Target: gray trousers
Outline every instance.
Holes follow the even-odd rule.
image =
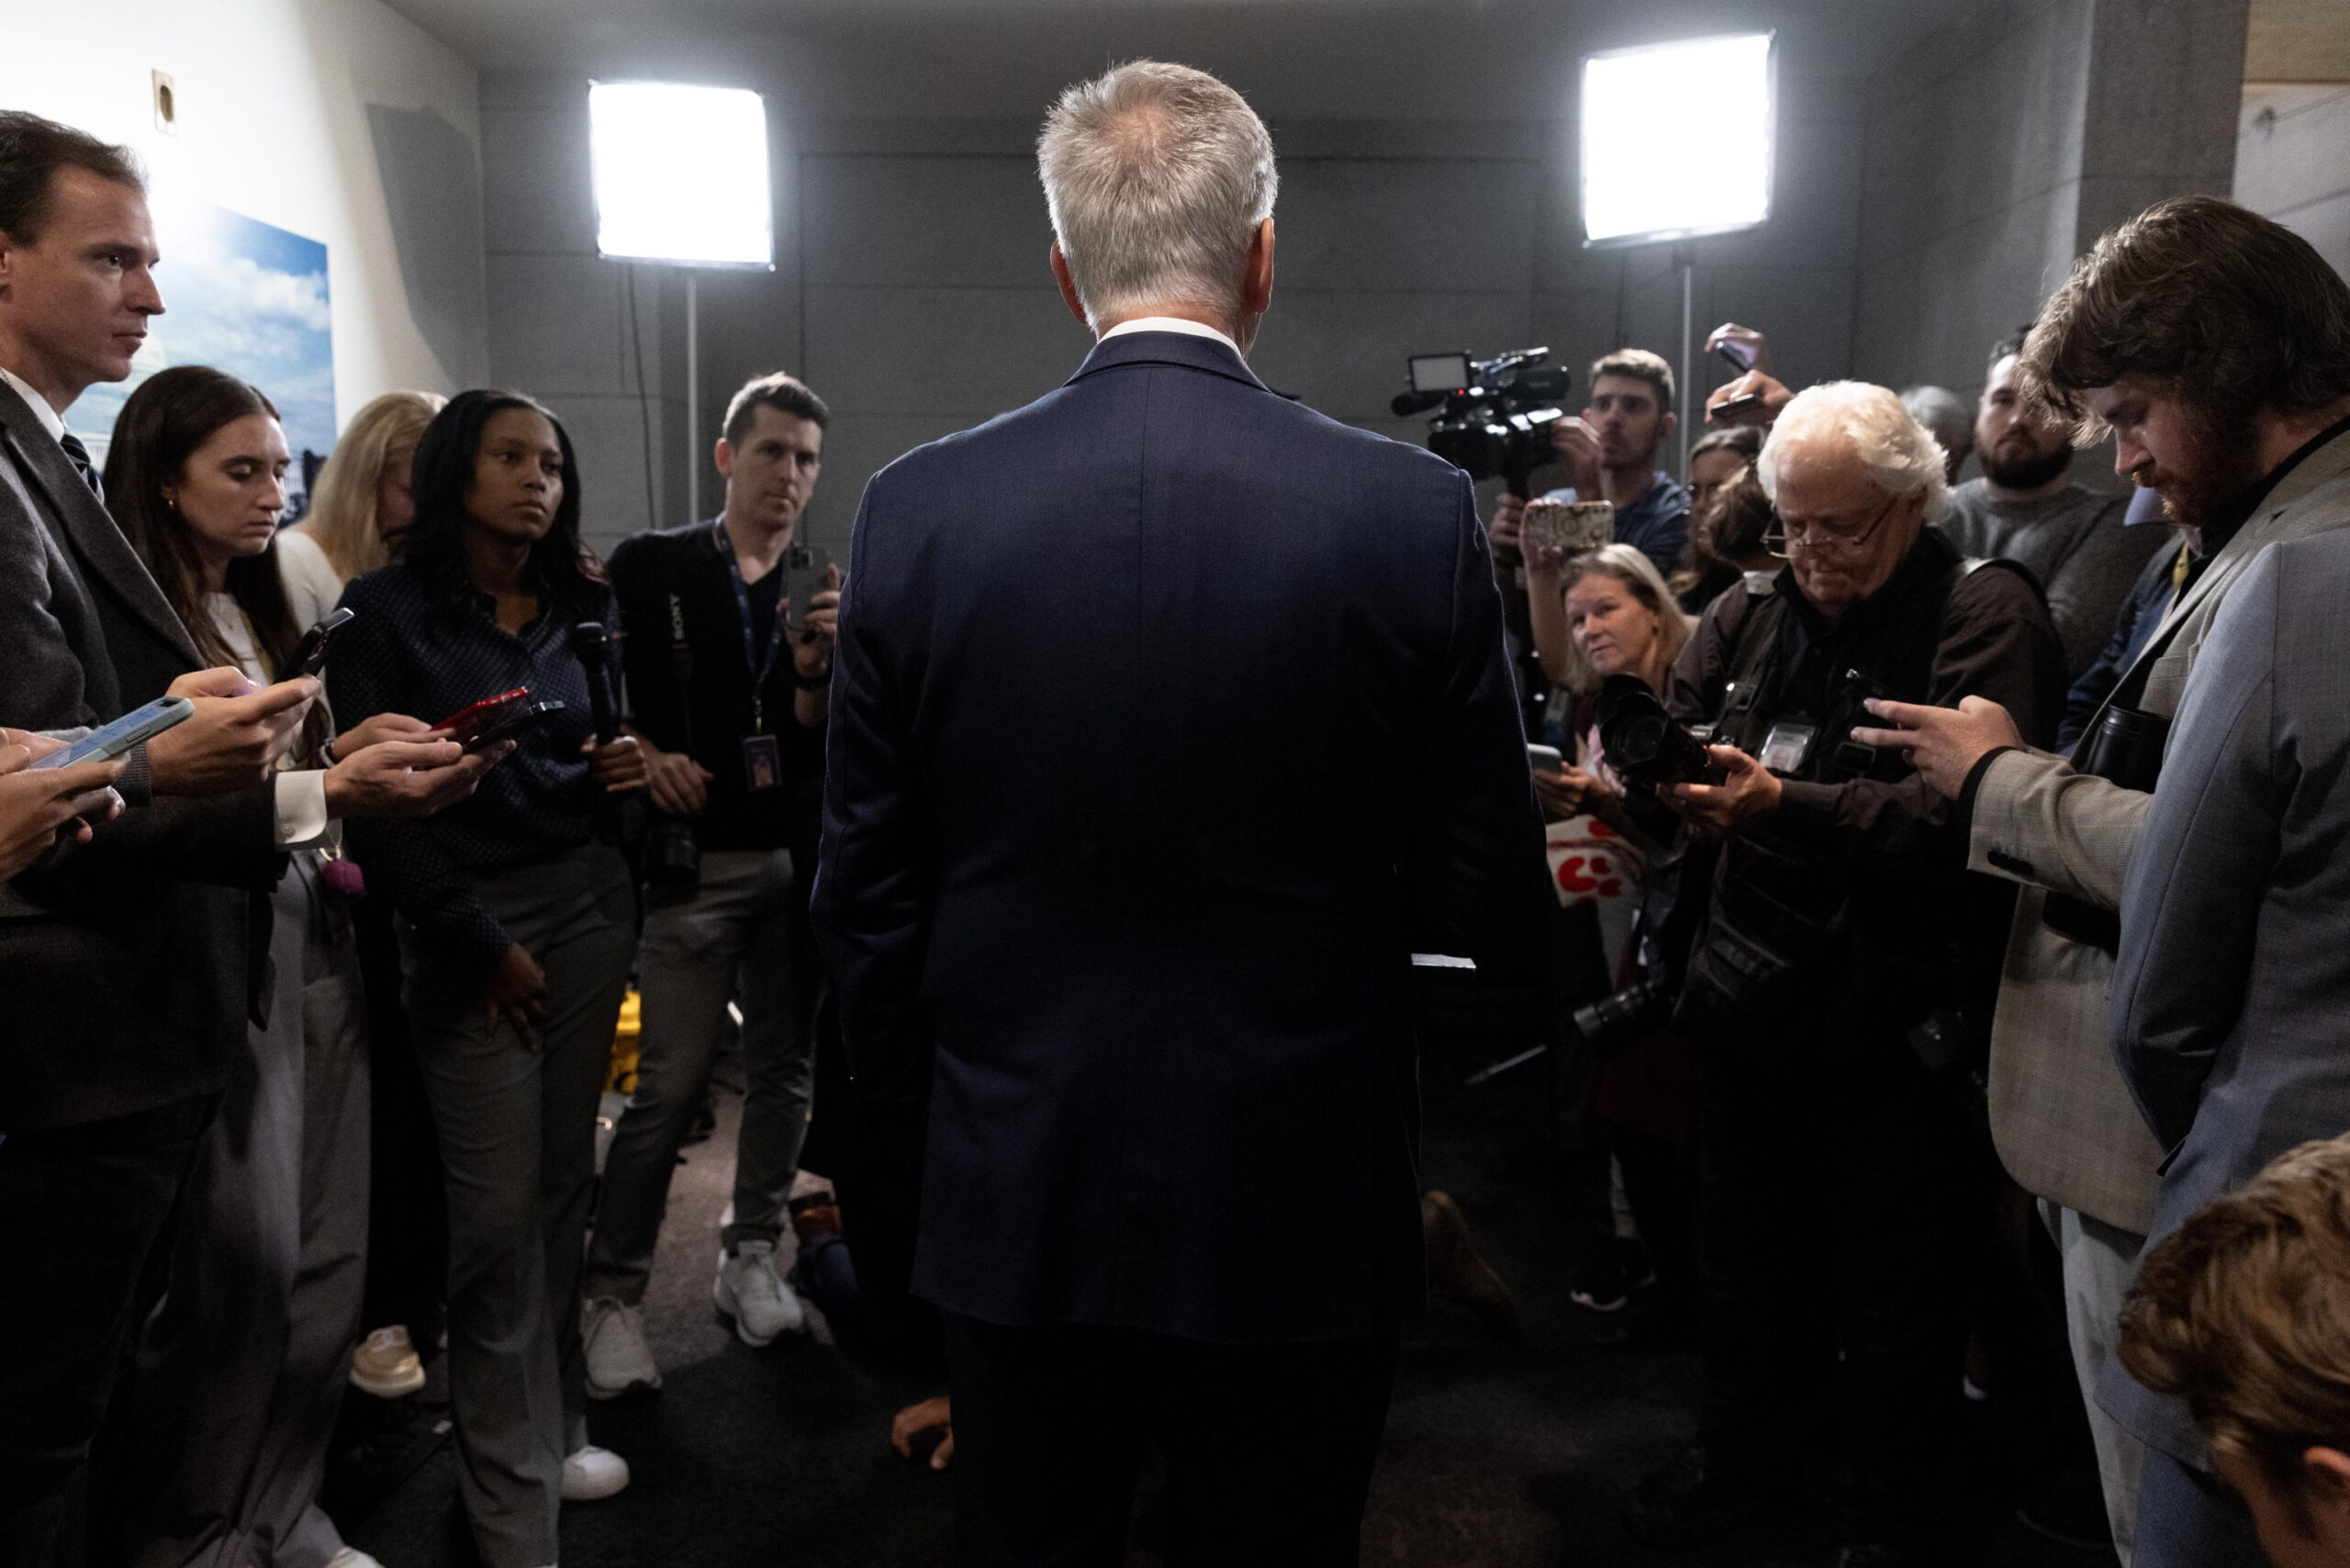
[[[2147,1449],[2098,1404],[2094,1394],[2107,1364],[2115,1358],[2119,1338],[2119,1316],[2145,1238],[2042,1199],[2039,1208],[2060,1252],[2068,1338],[2098,1462],[2100,1482],[2116,1554],[2122,1568],[2131,1568],[2137,1533],[2141,1487],[2147,1461]]]
[[[556,1562],[562,1459],[588,1442],[578,1311],[582,1245],[592,1185],[596,1115],[634,940],[634,894],[625,863],[615,850],[598,843],[540,862],[467,879],[483,903],[546,972],[547,1011],[533,1044],[506,1026],[487,1027],[482,961],[400,922],[405,1002],[413,1021],[416,1052],[440,1139],[450,1205],[449,1364],[462,1496],[486,1568],[529,1568]]]
[[[137,1567],[320,1568],[343,1544],[316,1502],[359,1327],[367,1243],[370,1120],[364,1000],[349,920],[320,890],[315,854],[297,854],[274,892],[271,1025],[254,1029],[195,1160],[163,1301],[144,1327],[131,1397],[131,1440],[138,1455],[125,1503],[128,1560]]]
[[[637,1304],[644,1293],[679,1149],[699,1111],[727,1024],[726,1007],[739,997],[747,1080],[734,1174],[733,1221],[722,1238],[728,1247],[745,1238],[778,1239],[807,1124],[813,1078],[811,1006],[814,958],[804,890],[788,850],[706,853],[699,890],[692,900],[649,913],[638,961],[642,1032],[638,1079],[607,1154],[584,1294]]]

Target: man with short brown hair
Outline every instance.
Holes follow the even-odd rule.
[[[1606,500],[1615,506],[1615,541],[1639,548],[1668,577],[1679,568],[1692,510],[1688,491],[1656,465],[1658,455],[1677,427],[1673,371],[1661,355],[1639,348],[1622,348],[1598,358],[1591,367],[1588,405],[1580,416],[1562,417],[1550,426],[1550,441],[1569,482],[1545,498],[1567,502]],[[1498,500],[1490,531],[1495,547],[1506,553],[1516,549],[1526,500],[1506,494]]]

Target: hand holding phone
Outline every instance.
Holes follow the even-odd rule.
[[[293,674],[316,677],[321,674],[325,664],[329,641],[334,632],[355,618],[355,610],[339,607],[305,632],[287,666]]]
[[[483,722],[474,726],[461,741],[467,754],[478,754],[493,745],[566,710],[566,704],[559,699],[504,705]]]
[[[188,720],[195,712],[194,703],[186,698],[165,697],[136,709],[84,737],[30,761],[28,770],[39,771],[73,767],[86,762],[112,760],[122,756],[134,747]]]
[[[1605,500],[1565,503],[1544,498],[1527,503],[1524,529],[1525,548],[1530,559],[1538,552],[1547,552],[1561,559],[1597,548],[1614,540],[1614,507]]]
[[[497,720],[509,708],[526,701],[530,696],[528,687],[515,689],[482,700],[467,706],[433,726],[434,731],[465,745]]]

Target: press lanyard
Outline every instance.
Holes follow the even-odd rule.
[[[746,666],[753,674],[752,693],[755,732],[764,733],[764,692],[774,669],[778,653],[786,640],[785,596],[789,583],[787,574],[778,597],[777,610],[763,653],[754,649],[754,624],[748,588],[722,518],[713,521],[716,542],[726,563],[738,614],[739,627]]]

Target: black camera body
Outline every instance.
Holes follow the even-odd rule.
[[[1702,739],[1673,719],[1646,682],[1635,675],[1619,674],[1606,678],[1601,686],[1597,704],[1600,746],[1609,765],[1628,781],[1651,791],[1664,784],[1704,781],[1712,767]]]
[[[1573,378],[1566,368],[1547,364],[1549,348],[1538,347],[1505,353],[1480,362],[1465,353],[1411,356],[1408,362],[1411,388],[1392,399],[1391,410],[1399,417],[1437,409],[1428,435],[1428,448],[1479,480],[1502,476],[1512,495],[1528,496],[1528,477],[1534,470],[1556,460],[1550,442],[1550,428],[1563,413]]]
[[[666,900],[687,898],[698,891],[700,880],[701,857],[694,822],[684,818],[660,815],[655,819],[643,840],[642,872],[651,892]]]

